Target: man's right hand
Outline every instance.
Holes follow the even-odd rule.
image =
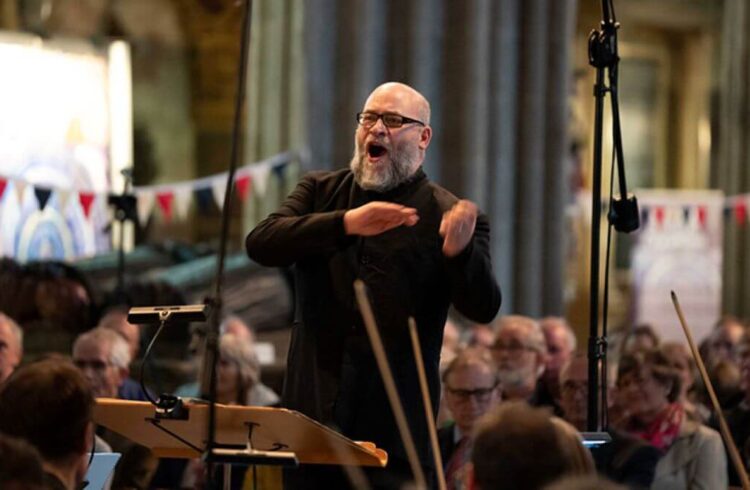
[[[344,227],[347,234],[352,235],[371,236],[379,234],[402,225],[409,226],[415,225],[418,221],[419,217],[415,208],[406,207],[398,204],[378,201],[374,201],[360,207],[349,210],[344,214]]]

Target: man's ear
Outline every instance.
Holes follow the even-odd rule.
[[[432,129],[429,125],[422,128],[420,136],[419,145],[419,149],[426,150],[430,143],[432,136]]]

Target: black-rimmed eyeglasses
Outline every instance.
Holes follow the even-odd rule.
[[[358,124],[366,128],[370,128],[377,123],[378,119],[382,119],[384,125],[389,128],[399,128],[406,124],[417,124],[423,126],[426,124],[421,121],[397,114],[393,113],[388,113],[380,114],[372,112],[359,112],[356,116]]]

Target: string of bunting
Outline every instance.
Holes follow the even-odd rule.
[[[639,202],[641,229],[651,226],[655,226],[659,228],[683,226],[681,227],[692,227],[703,230],[708,226],[710,206],[705,204],[650,204]],[[721,205],[721,213],[725,222],[733,222],[738,226],[744,226],[748,224],[750,216],[750,193],[726,197]],[[604,216],[609,212],[609,201],[603,201],[601,211]]]
[[[175,216],[181,220],[186,220],[191,203],[195,203],[200,212],[207,213],[214,205],[221,211],[227,182],[227,171],[202,178],[172,183],[146,186],[135,186],[132,191],[136,198],[137,213],[139,224],[145,225],[157,207],[166,222],[170,222]],[[32,188],[40,212],[44,210],[53,196],[57,196],[57,201],[60,211],[65,210],[70,203],[70,196],[77,196],[77,202],[86,219],[90,219],[92,208],[97,205],[106,205],[112,193],[98,192],[88,189],[67,189],[29,183],[25,180],[0,174],[0,206],[7,202],[8,189],[12,187],[19,205],[23,203],[26,189]],[[240,201],[244,203],[254,194],[261,198],[267,193],[269,178],[273,175],[282,183],[285,179],[287,167],[299,158],[296,152],[284,152],[262,161],[246,165],[237,169],[234,182],[236,194]]]

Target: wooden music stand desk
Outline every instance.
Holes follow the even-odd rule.
[[[298,412],[282,408],[243,406],[216,404],[216,447],[233,447],[240,450],[248,446],[248,438],[254,453],[263,453],[269,456],[293,453],[299,463],[308,464],[327,464],[384,467],[388,458],[387,453],[370,442],[355,442]],[[199,458],[203,454],[207,439],[208,403],[188,400],[183,402],[189,413],[185,420],[176,420],[156,417],[154,406],[148,402],[133,401],[98,397],[94,412],[94,422],[150,449],[159,457],[184,458]]]

